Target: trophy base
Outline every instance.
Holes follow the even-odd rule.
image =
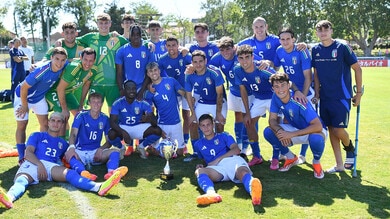
[[[160,179],[165,180],[170,180],[174,178],[173,174],[171,172],[170,174],[160,173]]]

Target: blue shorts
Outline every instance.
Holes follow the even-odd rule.
[[[337,128],[346,128],[348,127],[349,119],[351,104],[351,99],[343,99],[339,100],[321,100],[320,105],[320,116],[326,126],[329,126]]]

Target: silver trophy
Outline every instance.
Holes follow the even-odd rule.
[[[173,179],[173,174],[171,170],[170,171],[169,160],[173,157],[171,156],[175,155],[178,147],[177,145],[178,145],[177,141],[173,142],[169,139],[164,139],[160,142],[159,146],[160,150],[160,155],[166,159],[166,164],[164,168],[162,173],[160,174],[160,178],[164,180],[168,180]]]

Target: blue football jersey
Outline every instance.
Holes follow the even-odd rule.
[[[112,115],[116,115],[118,116],[118,120],[120,125],[125,125],[132,126],[137,125],[141,123],[142,116],[145,114],[151,113],[152,111],[150,104],[145,101],[133,100],[135,101],[131,104],[127,102],[125,97],[121,97],[114,102],[112,106],[111,113]]]
[[[56,163],[62,158],[68,147],[68,143],[63,139],[59,137],[54,137],[50,135],[46,132],[35,132],[30,135],[30,136],[27,141],[26,146],[31,146],[35,147],[35,154],[38,159]]]
[[[244,45],[250,45],[253,49],[255,54],[263,58],[263,59],[273,61],[275,57],[276,53],[276,49],[281,45],[277,36],[271,34],[266,36],[266,38],[262,41],[257,40],[254,36],[246,38],[238,43],[239,46]]]
[[[174,59],[170,57],[168,53],[166,53],[162,56],[161,56],[158,62],[159,67],[162,75],[165,75],[176,79],[180,84],[183,88],[185,85],[185,75],[184,73],[186,69],[186,66],[192,63],[191,55],[189,54],[188,54],[184,57],[180,54],[175,58]]]
[[[211,42],[207,42],[209,43],[204,47],[200,47],[198,43],[192,44],[189,49],[190,53],[194,52],[195,50],[199,50],[203,51],[206,55],[206,59],[209,60],[210,60],[212,56],[218,52],[219,52],[219,49],[217,45]]]
[[[225,132],[221,132],[223,133],[215,133],[215,136],[210,140],[205,139],[207,138],[202,138],[198,140],[195,144],[194,149],[197,153],[199,158],[204,160],[207,164],[213,161],[217,158],[225,154],[230,150],[230,146],[235,143],[235,141],[233,137],[227,133]]]

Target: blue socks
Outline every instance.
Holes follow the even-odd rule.
[[[108,160],[106,165],[107,167],[108,172],[112,170],[114,170],[118,168],[119,164],[120,157],[120,153],[117,151],[113,151],[115,152],[111,152],[111,154],[109,156],[109,160]]]
[[[86,178],[80,176],[75,170],[69,169],[68,170],[66,176],[66,178],[67,182],[68,182],[75,187],[78,188],[89,191],[93,191],[94,186],[95,188],[96,183]]]
[[[85,167],[83,163],[75,158],[76,157],[72,157],[69,162],[70,167],[78,173],[80,174],[81,172],[85,170]]]
[[[248,173],[244,175],[242,179],[242,182],[246,191],[250,194],[251,194],[251,192],[250,183],[253,177],[252,176],[250,173]]]
[[[19,161],[23,159],[25,155],[25,152],[26,146],[23,142],[22,144],[16,144],[16,146],[18,153]]]
[[[198,186],[199,185],[202,190],[206,193],[210,190],[211,191],[215,191],[214,187],[214,183],[211,180],[207,174],[203,173],[201,174],[197,177]]]

